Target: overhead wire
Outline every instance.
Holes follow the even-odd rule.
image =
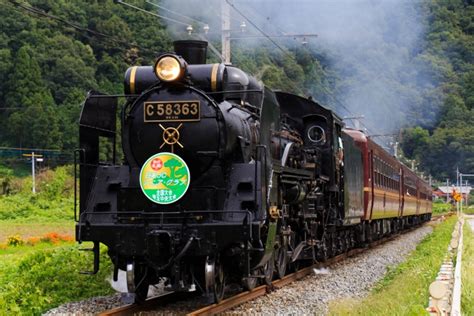
[[[228,0],[225,0],[228,5],[229,5],[240,15],[249,23],[263,35],[272,43],[284,53],[287,54],[289,53],[284,49],[277,43],[267,34],[250,19],[245,16],[239,9],[237,9],[235,5]]]
[[[208,23],[203,22],[193,18],[180,13],[169,9],[163,6],[150,1],[146,0],[146,4],[147,3],[163,10],[171,13],[176,15],[177,16],[199,23],[203,25],[207,25]]]
[[[161,18],[165,20],[179,24],[186,26],[190,25],[189,24],[175,19],[160,15],[146,10],[134,5],[128,3],[123,1],[124,0],[117,0],[117,3],[127,6],[151,15]]]
[[[243,21],[234,17],[230,14],[223,14],[223,13],[212,6],[211,5],[210,10],[212,10],[216,16],[220,16],[222,18],[223,16],[230,19],[235,21],[236,22],[240,23]]]
[[[162,16],[148,11],[144,9],[138,7],[127,3],[121,0],[118,0],[117,3],[122,4],[126,6],[130,7],[144,13],[160,18],[164,18]],[[216,53],[216,49],[213,47],[211,43],[209,43],[211,50],[219,59],[223,60],[223,58],[220,54]],[[188,26],[188,24],[172,19],[168,18],[165,19],[170,20],[171,20],[174,22],[184,25]],[[202,39],[202,37],[197,33],[200,38]]]

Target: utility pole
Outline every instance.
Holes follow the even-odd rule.
[[[38,157],[38,161],[42,161],[43,159],[39,157],[43,157],[42,155],[36,154],[35,153],[33,150],[31,154],[23,154],[23,156],[27,157],[31,157],[31,161],[32,179],[32,193],[34,194],[36,193],[35,180],[35,163]]]
[[[446,192],[446,203],[450,202],[449,201],[449,179],[446,179],[446,189],[447,187]]]
[[[222,25],[222,55],[224,60],[222,61],[226,64],[230,64],[231,62],[230,38],[230,33],[231,29],[230,22],[230,8],[227,2],[227,1],[222,0],[224,1],[221,1],[221,15],[222,21],[221,19]]]
[[[461,195],[460,208],[460,213],[462,213],[463,203],[463,198],[464,200],[463,193],[463,175],[464,174],[460,173],[460,191]],[[459,213],[458,215],[460,215]]]
[[[459,178],[460,172],[459,174],[459,169],[457,166],[456,175],[456,189],[459,190]],[[460,207],[459,202],[456,201],[457,215],[459,218],[459,213]],[[461,193],[461,198],[462,196],[462,191]]]

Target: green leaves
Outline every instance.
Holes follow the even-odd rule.
[[[101,249],[101,269],[98,275],[91,276],[78,274],[92,264],[92,258],[83,252],[78,251],[79,246],[67,246],[55,249],[38,251],[24,257],[19,263],[11,262],[0,268],[0,314],[12,314],[39,315],[49,309],[69,301],[75,301],[89,297],[101,295],[111,294],[113,291],[107,281],[111,274],[110,260],[107,256],[105,247]]]

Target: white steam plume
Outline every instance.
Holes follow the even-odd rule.
[[[424,35],[423,18],[423,4],[421,0],[254,0],[235,0],[230,2],[268,34],[295,33],[315,33],[319,36],[314,39],[308,39],[308,48],[312,50],[315,56],[325,55],[326,68],[336,72],[339,80],[333,90],[333,96],[328,98],[331,107],[342,116],[351,115],[365,115],[363,122],[369,129],[369,133],[380,133],[395,132],[404,125],[419,123],[428,125],[433,121],[440,101],[433,92],[437,84],[429,75],[432,71],[422,52]],[[220,6],[225,0],[165,0],[160,2],[165,7],[209,24],[210,28],[210,38],[219,43],[221,17]],[[239,21],[246,20],[231,8],[231,21],[233,29],[239,29]],[[275,39],[282,46],[301,45],[300,41]],[[235,45],[261,45],[265,38],[257,41],[246,41]],[[260,33],[247,22],[248,32],[254,34]],[[181,26],[175,26],[174,30],[180,30]]]

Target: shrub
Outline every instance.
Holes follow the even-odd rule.
[[[24,244],[24,241],[22,239],[20,235],[12,235],[7,237],[7,245],[10,246],[15,246],[13,247],[19,246]]]
[[[41,197],[48,199],[46,200],[57,199],[63,197],[69,197],[73,192],[73,177],[70,166],[62,166],[64,167],[59,167],[54,170],[47,170],[39,174],[37,179],[38,185],[38,190],[40,193]]]
[[[91,268],[93,258],[90,254],[78,251],[78,245],[47,250],[38,251],[28,255],[21,260],[18,265],[13,264],[4,268],[0,277],[0,315],[40,315],[49,309],[66,302],[79,300],[90,297],[114,293],[106,279],[110,278],[111,268],[110,260],[106,255],[106,248],[101,248],[101,270],[97,275],[91,276],[79,274],[79,271]]]

